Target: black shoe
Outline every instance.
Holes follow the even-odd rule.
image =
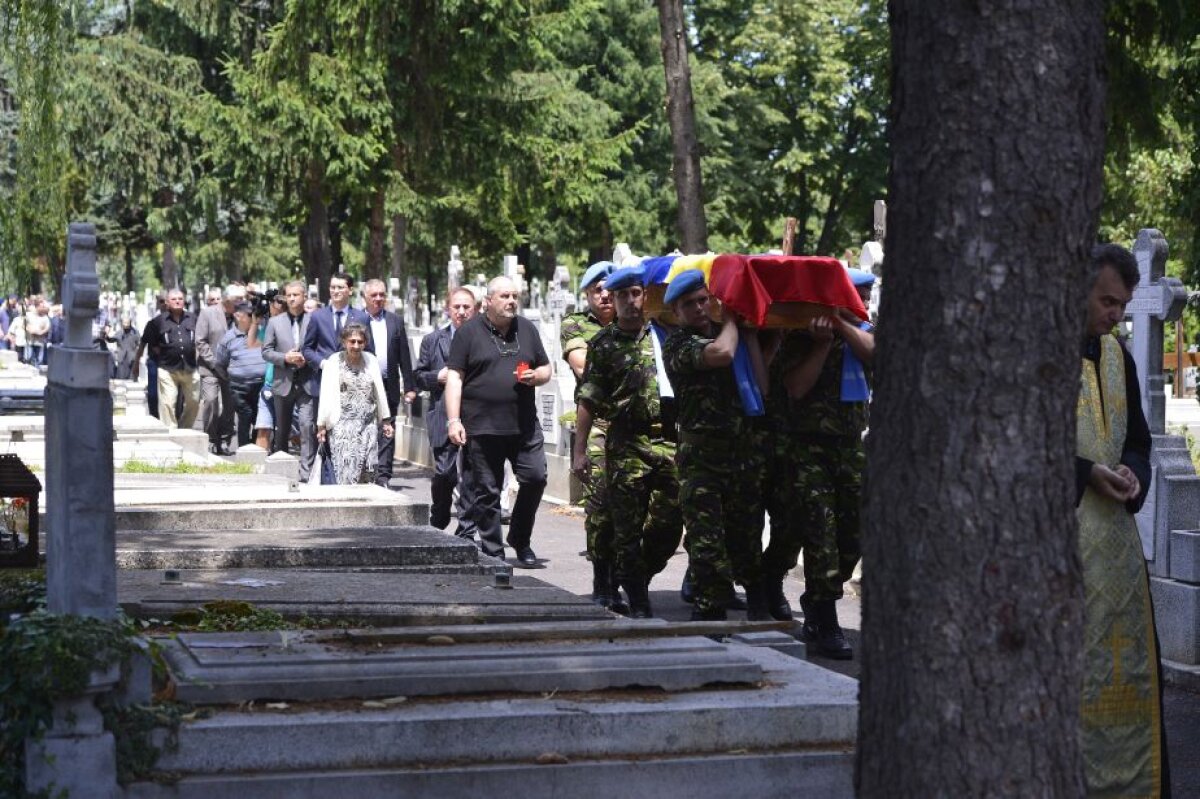
[[[698,607],[694,607],[691,612],[690,621],[725,621],[727,617],[726,611],[721,608],[715,608],[707,610],[703,610]]]
[[[527,568],[533,568],[539,566],[539,561],[533,550],[527,546],[517,550],[517,563]]]
[[[209,445],[210,454],[227,457],[232,456],[234,453],[229,446],[223,443],[214,443]]]
[[[689,604],[694,604],[695,600],[695,586],[694,579],[690,567],[685,573],[683,581],[680,588],[680,597],[683,602]]]
[[[429,525],[443,531],[449,524],[450,520],[449,515],[436,514],[431,511],[429,519]]]

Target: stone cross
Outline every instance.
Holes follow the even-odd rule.
[[[67,322],[66,345],[50,349],[45,401],[45,451],[48,529],[47,546],[47,602],[50,612],[113,619],[117,614],[113,447],[113,400],[109,384],[110,354],[92,347],[91,324],[99,306],[99,285],[96,273],[96,235],[92,224],[72,223],[67,236],[67,271],[63,287],[64,315]],[[84,695],[55,701],[53,724],[42,739],[26,741],[26,789],[37,792],[53,787],[70,795],[114,799],[118,796],[114,736],[105,730],[93,697],[116,686],[121,670],[115,666],[102,673],[92,673]]]
[[[447,296],[462,284],[465,271],[463,262],[461,261],[460,250],[457,245],[452,245],[450,252],[450,259],[447,265],[448,287]]]
[[[1165,434],[1165,401],[1163,367],[1163,323],[1179,320],[1187,301],[1187,292],[1179,279],[1164,276],[1169,245],[1157,229],[1141,229],[1132,250],[1139,265],[1140,279],[1125,314],[1133,319],[1132,355],[1137,368],[1140,384],[1142,405],[1152,434]]]
[[[46,396],[46,447],[48,535],[47,542],[47,577],[49,611],[112,619],[117,614],[113,482],[113,401],[109,386],[110,354],[93,348],[91,324],[99,302],[95,230],[91,224],[72,223],[68,235],[67,273],[64,279],[64,315],[69,320],[65,346],[51,349]]]

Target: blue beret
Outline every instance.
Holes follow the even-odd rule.
[[[703,271],[696,269],[689,269],[678,273],[670,282],[664,296],[664,302],[669,305],[684,296],[696,290],[705,286],[705,277]]]
[[[859,287],[872,285],[875,281],[875,277],[872,273],[862,270],[854,268],[847,268],[848,274],[854,286]]]
[[[644,269],[639,265],[637,266],[624,267],[614,270],[605,280],[605,288],[611,292],[631,287],[635,285],[639,286],[643,285]]]
[[[586,289],[594,283],[607,277],[616,267],[611,261],[601,261],[590,266],[585,272],[580,284],[580,289]]]

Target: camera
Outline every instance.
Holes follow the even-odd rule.
[[[252,305],[252,311],[253,315],[261,319],[269,318],[270,314],[270,306],[279,293],[279,289],[269,289],[263,294],[251,293],[247,293],[246,301]]]

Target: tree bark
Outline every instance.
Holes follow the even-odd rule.
[[[372,192],[370,212],[368,222],[368,244],[364,267],[364,280],[371,279],[382,279],[385,275],[385,244],[387,239],[385,205],[385,194],[382,186]]]
[[[162,244],[163,251],[162,256],[162,285],[164,290],[169,290],[177,288],[181,288],[178,265],[173,246],[170,242],[164,241]]]
[[[332,256],[329,237],[328,208],[323,197],[323,168],[317,163],[310,167],[309,176],[305,190],[307,209],[307,215],[299,230],[299,245],[307,283],[318,285],[320,299],[323,303],[328,302],[328,280],[332,272]]]
[[[861,698],[856,780],[860,797],[1013,796],[1085,796],[1078,742],[1082,595],[1074,506],[1073,457],[1087,254],[1096,232],[1101,195],[1104,136],[1103,5],[1099,0],[1070,0],[1037,8],[1008,0],[985,4],[940,0],[894,0],[890,5],[893,68],[888,240],[868,449]]]
[[[134,259],[132,249],[128,246],[124,246],[124,272],[125,292],[128,294],[134,292]]]
[[[399,280],[403,291],[407,290],[403,277],[405,272],[407,257],[406,247],[407,217],[397,214],[392,216],[391,267],[391,276]]]
[[[687,255],[707,252],[707,233],[703,197],[700,148],[696,133],[695,115],[688,57],[687,29],[682,0],[656,0],[659,16],[662,54],[666,79],[667,111],[673,146],[673,175],[678,204],[678,224],[681,250]]]

